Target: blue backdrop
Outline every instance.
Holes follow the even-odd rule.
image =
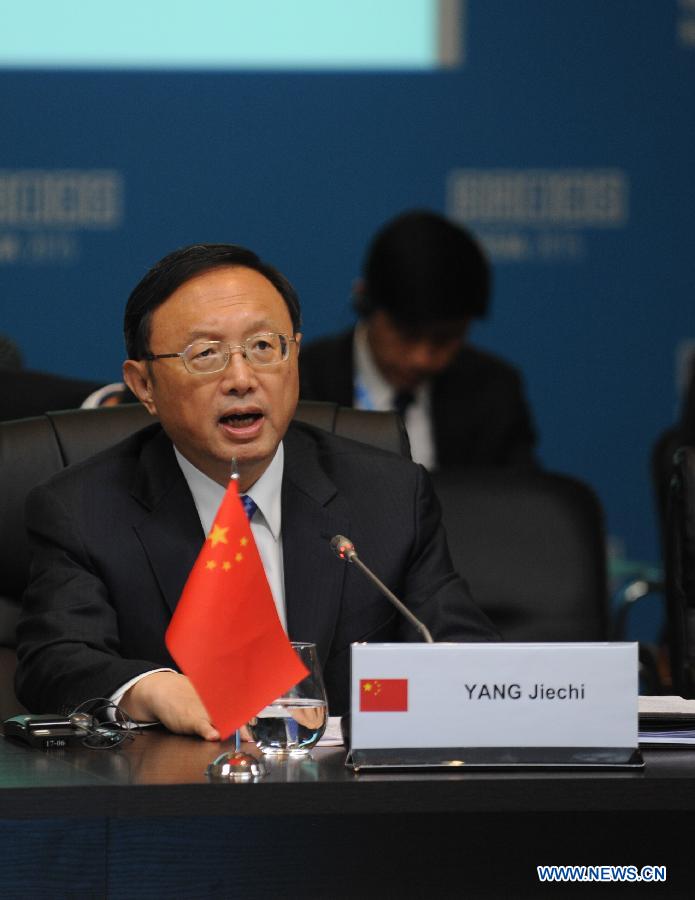
[[[31,367],[108,381],[118,379],[124,353],[120,330],[124,298],[149,265],[173,247],[196,241],[232,241],[248,245],[280,267],[301,291],[307,340],[351,323],[350,291],[367,239],[384,220],[407,206],[430,206],[465,220],[486,241],[496,268],[492,317],[474,328],[472,340],[516,362],[524,371],[541,438],[541,456],[546,466],[581,477],[596,488],[604,504],[613,545],[632,558],[657,559],[657,544],[647,466],[650,444],[676,414],[679,362],[695,338],[693,315],[695,194],[692,171],[695,154],[695,4],[682,0],[524,0],[469,0],[462,25],[465,56],[460,68],[427,72],[127,72],[3,71],[0,78],[0,330],[18,340]]]

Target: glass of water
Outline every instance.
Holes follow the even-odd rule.
[[[327,721],[327,700],[315,644],[302,642],[292,642],[292,646],[308,670],[308,675],[271,704],[259,712],[248,725],[253,739],[264,754],[279,756],[305,756],[323,735]]]

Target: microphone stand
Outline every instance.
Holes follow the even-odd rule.
[[[332,547],[338,556],[357,566],[363,573],[412,625],[421,635],[426,643],[435,643],[426,625],[417,618],[359,558],[352,542],[348,539],[341,535],[336,535],[330,542]]]

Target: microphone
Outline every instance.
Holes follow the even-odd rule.
[[[435,643],[428,629],[382,582],[359,558],[352,542],[343,535],[335,535],[329,543],[338,557],[356,565],[376,586],[380,591],[396,608],[418,631],[427,643]]]

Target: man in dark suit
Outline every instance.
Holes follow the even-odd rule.
[[[362,280],[356,285],[355,304],[361,318],[355,330],[311,343],[302,349],[301,392],[302,399],[327,400],[368,409],[397,409],[403,416],[410,437],[413,458],[430,469],[462,465],[497,466],[534,464],[535,434],[519,372],[505,361],[465,343],[472,320],[485,316],[489,305],[490,271],[483,253],[471,234],[431,211],[406,212],[384,226],[367,251]]]
[[[352,641],[417,639],[412,630],[361,574],[336,560],[329,539],[340,531],[353,537],[364,558],[441,640],[495,640],[495,631],[470,600],[464,583],[452,568],[435,499],[426,473],[410,461],[291,422],[298,398],[299,303],[285,278],[249,251],[229,245],[198,245],[177,251],[160,261],[132,292],[126,311],[125,328],[128,356],[123,373],[128,386],[159,422],[33,490],[27,505],[27,523],[33,551],[32,572],[18,632],[18,696],[34,711],[62,709],[96,696],[111,698],[136,720],[159,720],[172,730],[216,740],[219,736],[187,677],[177,672],[164,644],[164,632],[226,488],[233,458],[240,472],[239,488],[258,506],[250,521],[280,618],[292,639],[316,642],[333,714],[346,712],[348,699],[349,647]]]

